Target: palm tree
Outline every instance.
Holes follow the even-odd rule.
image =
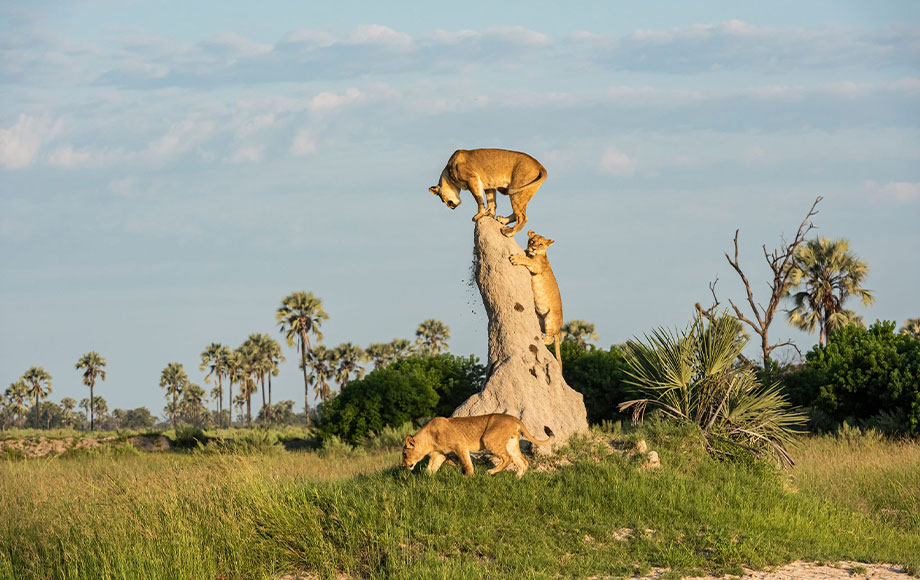
[[[392,356],[393,360],[399,360],[405,358],[413,353],[413,344],[409,339],[401,338],[395,338],[389,343],[393,352]]]
[[[595,331],[595,324],[582,320],[574,319],[565,323],[562,327],[563,340],[572,342],[583,349],[588,349],[588,340],[598,340],[599,336]]]
[[[716,314],[707,319],[699,311],[689,329],[674,333],[660,328],[645,337],[645,342],[630,339],[625,346],[628,381],[645,397],[620,404],[620,411],[633,408],[634,418],[641,418],[647,406],[655,407],[668,417],[697,426],[711,453],[724,453],[732,447],[759,455],[770,452],[784,465],[794,463],[786,449],[805,420],[805,415],[791,408],[778,384],[763,387],[750,365],[737,365],[737,360],[748,342],[748,337],[738,332],[738,321],[728,314]]]
[[[293,293],[282,300],[282,305],[276,312],[276,319],[281,331],[285,334],[287,344],[292,347],[299,341],[305,389],[305,408],[306,424],[310,425],[309,400],[309,384],[306,361],[307,353],[310,349],[309,333],[313,333],[317,340],[322,340],[322,335],[319,328],[324,320],[328,319],[328,315],[322,310],[322,301],[310,292],[299,291]]]
[[[92,400],[94,404],[90,405],[90,398],[82,398],[79,405],[87,414],[94,414],[97,416],[104,416],[108,411],[107,403],[102,396],[95,396]]]
[[[179,409],[185,421],[192,424],[199,424],[202,416],[208,411],[202,403],[206,392],[198,385],[190,383],[183,389],[182,398],[179,404]]]
[[[241,384],[244,379],[243,360],[242,355],[237,348],[236,350],[231,351],[226,361],[226,375],[228,378],[228,409],[229,413],[228,420],[228,428],[233,427],[233,411],[234,405],[233,386],[236,382]]]
[[[278,376],[280,369],[280,363],[285,360],[280,343],[270,337],[268,334],[264,335],[266,349],[265,368],[267,369],[268,385],[268,404],[267,415],[271,423],[273,419],[272,398],[272,376]]]
[[[318,344],[311,349],[307,356],[306,363],[310,370],[309,380],[313,382],[315,395],[323,402],[325,402],[330,393],[328,379],[334,374],[336,363],[335,353],[327,348],[323,344]]]
[[[246,397],[241,393],[232,399],[232,404],[236,407],[238,415],[241,415],[243,408],[246,404]]]
[[[34,424],[37,429],[38,421],[39,399],[46,399],[51,392],[51,375],[41,367],[31,366],[22,377],[28,388],[28,392],[35,400],[33,408],[35,412]]]
[[[63,411],[65,423],[69,426],[72,426],[73,422],[73,417],[72,412],[77,404],[76,400],[70,397],[65,397],[61,399],[60,405]]]
[[[241,389],[241,394],[244,398],[246,403],[247,422],[247,426],[251,426],[252,421],[251,404],[251,398],[254,393],[258,391],[257,380],[262,373],[260,359],[260,353],[256,345],[250,338],[235,351],[239,354],[240,365],[237,369],[238,379]]]
[[[83,384],[90,388],[90,399],[94,399],[94,387],[97,377],[103,381],[106,381],[106,373],[103,369],[106,365],[106,359],[102,357],[94,351],[85,354],[79,359],[75,365],[76,370],[84,369],[82,378]],[[93,409],[90,409],[90,430],[94,431],[94,418]]]
[[[252,333],[246,341],[250,354],[253,358],[253,364],[258,371],[259,379],[261,383],[263,404],[266,408],[264,415],[271,422],[271,375],[277,376],[279,363],[284,360],[280,344],[267,334]],[[266,391],[268,395],[268,401],[266,406]],[[268,380],[268,388],[266,388],[266,376]]]
[[[373,361],[374,367],[375,369],[384,368],[394,360],[395,349],[392,343],[375,343],[368,346],[365,350],[368,360]]]
[[[416,331],[418,351],[422,356],[434,356],[449,348],[447,341],[450,337],[449,327],[439,320],[435,319],[427,319],[420,324]]]
[[[364,376],[365,369],[359,365],[366,359],[366,354],[362,348],[349,342],[341,344],[333,350],[336,363],[335,375],[341,391],[353,377],[360,379]]]
[[[912,318],[906,320],[903,327],[900,329],[900,333],[907,335],[920,339],[920,318]]]
[[[22,378],[10,384],[3,395],[10,401],[10,405],[16,416],[17,424],[21,428],[24,422],[26,411],[28,407],[27,398],[29,394],[29,387]]]
[[[846,239],[833,240],[826,238],[816,238],[798,247],[791,265],[790,276],[791,288],[788,292],[793,302],[793,308],[786,312],[791,326],[810,332],[819,327],[819,345],[823,346],[832,331],[851,322],[854,313],[843,307],[849,296],[857,296],[866,306],[875,302],[872,292],[860,286],[868,272],[868,264],[849,251],[849,243]],[[802,290],[792,293],[798,286],[805,286]]]
[[[167,408],[170,415],[172,427],[176,428],[176,415],[179,410],[179,405],[178,401],[180,396],[189,383],[188,376],[181,363],[172,362],[162,371],[159,386],[166,389],[166,395],[168,403]]]
[[[208,371],[204,379],[206,383],[210,383],[211,377],[216,377],[217,381],[216,392],[216,400],[218,404],[217,414],[219,423],[222,416],[223,404],[223,392],[222,379],[227,373],[228,359],[230,355],[230,348],[219,343],[211,343],[201,354],[201,359],[200,370],[207,370]]]

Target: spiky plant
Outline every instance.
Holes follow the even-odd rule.
[[[625,345],[628,381],[642,398],[622,403],[619,410],[633,409],[635,419],[640,419],[648,407],[655,408],[668,417],[697,426],[712,453],[717,454],[731,447],[747,451],[757,456],[773,454],[783,466],[795,464],[787,448],[805,421],[805,415],[791,407],[777,384],[763,386],[749,365],[739,364],[738,359],[748,342],[747,336],[741,334],[736,320],[727,314],[716,315],[707,320],[698,313],[688,329],[673,332],[660,328],[645,336],[645,341],[629,340]]]

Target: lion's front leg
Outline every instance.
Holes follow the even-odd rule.
[[[466,475],[473,476],[474,470],[470,455],[468,450],[463,450],[458,453],[463,469],[463,470]]]
[[[429,462],[426,470],[430,473],[434,473],[438,471],[438,470],[446,459],[446,455],[436,452],[432,452],[429,456]]]
[[[469,183],[469,189],[474,196],[477,202],[478,210],[472,219],[475,222],[488,214],[488,208],[486,204],[486,200],[485,193],[482,186],[481,181],[477,180],[478,181]]]
[[[543,269],[541,264],[523,254],[514,254],[508,257],[512,265],[518,265],[526,267],[532,275],[540,274]]]

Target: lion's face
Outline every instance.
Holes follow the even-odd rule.
[[[458,189],[452,186],[449,180],[448,181],[442,172],[438,185],[429,187],[430,193],[439,196],[442,201],[451,209],[455,209],[461,202]]]
[[[545,255],[547,248],[555,241],[536,234],[532,229],[528,233],[529,239],[526,251],[527,256],[532,258],[536,255],[543,254]]]
[[[403,451],[403,455],[402,466],[412,470],[418,462],[426,456],[427,452],[417,442],[414,437],[410,436],[406,438]]]

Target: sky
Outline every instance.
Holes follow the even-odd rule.
[[[177,361],[204,387],[199,354],[213,341],[236,347],[255,331],[283,340],[273,316],[285,295],[304,289],[321,298],[329,318],[322,326],[326,346],[412,338],[420,321],[437,317],[451,328],[450,351],[486,358],[487,322],[478,292],[470,285],[474,199],[467,191],[453,212],[428,192],[454,150],[496,147],[528,152],[547,168],[549,177],[529,205],[526,228],[556,241],[548,253],[563,296],[564,317],[594,322],[603,348],[660,327],[684,327],[696,302],[711,303],[712,280],[723,305],[744,300],[744,288],[724,257],[739,229],[740,260],[759,301],[766,302],[768,273],[762,252],[790,239],[817,196],[823,196],[811,235],[849,239],[852,251],[871,266],[865,285],[877,295],[873,307],[851,304],[868,321],[920,317],[920,4],[913,2],[522,2],[429,3],[403,2],[142,2],[81,0],[0,4],[0,389],[19,378],[30,366],[42,366],[53,375],[51,401],[89,396],[73,364],[92,349],[107,358],[107,381],[96,389],[111,409],[144,406],[163,417],[164,391],[157,386],[162,368]],[[296,350],[285,346],[286,360],[273,384],[273,400],[304,400]],[[804,353],[818,338],[791,329],[782,318],[770,328],[773,340],[793,339]],[[509,214],[508,197],[498,195],[498,213]]]

